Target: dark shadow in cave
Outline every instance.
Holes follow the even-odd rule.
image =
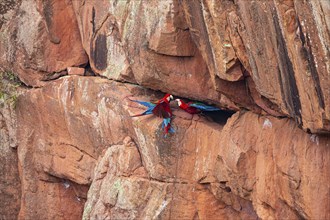
[[[96,74],[92,69],[90,65],[90,64],[89,60],[88,63],[85,64],[79,67],[85,68],[85,71],[84,76],[96,76]]]
[[[205,111],[201,113],[201,115],[219,124],[224,125],[226,124],[228,119],[235,113],[234,111],[224,110],[220,110],[218,111],[213,111],[209,112]]]

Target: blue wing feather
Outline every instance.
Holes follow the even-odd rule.
[[[171,118],[165,118],[163,119],[162,128],[163,128],[169,125],[171,121]]]
[[[157,105],[150,102],[141,101],[135,100],[129,100],[137,103],[138,103],[149,108],[153,108]]]
[[[157,104],[150,103],[152,102],[147,102],[143,101],[133,100],[129,99],[130,101],[138,103],[148,108],[146,111],[140,114],[131,116],[131,117],[135,117],[145,115],[152,114],[154,109],[156,105]]]
[[[203,111],[219,111],[220,109],[216,107],[212,106],[209,106],[202,103],[193,103],[189,105],[196,108],[197,108]]]
[[[162,128],[164,128],[168,126],[168,124],[169,126],[171,122],[171,118],[164,118],[162,124]],[[175,133],[175,130],[171,127],[170,126],[169,132],[171,133]]]

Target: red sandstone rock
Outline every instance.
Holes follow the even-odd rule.
[[[38,86],[44,84],[44,80],[50,80],[62,76],[61,71],[71,66],[87,63],[86,52],[89,58],[90,66],[96,73],[116,80],[137,83],[143,86],[197,100],[208,101],[223,107],[229,107],[223,100],[230,100],[232,109],[245,108],[258,113],[266,112],[275,116],[284,115],[295,118],[296,122],[306,130],[315,133],[329,133],[330,123],[329,58],[326,47],[330,40],[328,29],[329,6],[326,2],[304,1],[285,1],[249,2],[244,0],[234,1],[179,1],[173,0],[156,2],[134,1],[119,1],[112,4],[108,1],[62,1],[50,0],[39,2],[30,0],[16,3],[11,10],[6,11],[6,18],[1,26],[2,34],[0,50],[2,66],[17,72],[26,84]],[[24,12],[24,16],[14,16]]]
[[[84,75],[85,71],[85,70],[84,68],[74,67],[68,67],[67,69],[68,75]]]
[[[248,54],[252,70],[251,75],[254,82],[259,93],[270,101],[275,104],[284,112],[294,118],[306,130],[310,130],[313,132],[329,132],[329,88],[330,84],[329,73],[329,58],[324,45],[329,44],[330,40],[329,35],[325,35],[323,30],[328,29],[320,22],[320,18],[329,17],[330,13],[329,10],[323,10],[328,4],[311,1],[272,1],[262,2],[256,1],[252,3],[242,0],[237,1],[238,13],[241,19],[242,30],[240,31],[240,35],[249,53]]]
[[[20,97],[17,107],[18,117],[21,124],[18,134],[19,140],[19,154],[22,184],[22,198],[20,218],[53,218],[58,215],[61,220],[72,215],[74,219],[81,217],[85,194],[80,196],[76,194],[77,189],[84,189],[83,184],[90,184],[92,172],[96,160],[106,148],[110,147],[107,152],[112,152],[111,160],[106,156],[104,160],[109,160],[103,168],[97,168],[94,175],[94,181],[103,182],[101,187],[91,188],[90,192],[91,200],[86,204],[85,212],[93,218],[97,216],[107,216],[110,209],[101,205],[101,200],[112,205],[114,201],[118,206],[118,211],[110,211],[113,218],[153,216],[163,216],[167,218],[177,218],[199,216],[209,216],[208,206],[203,205],[205,196],[216,204],[211,209],[225,208],[214,216],[237,216],[244,215],[245,211],[239,213],[231,207],[224,208],[223,201],[215,198],[206,186],[200,185],[199,181],[209,174],[213,166],[210,159],[212,154],[217,147],[217,139],[220,135],[222,126],[197,116],[192,119],[184,119],[177,116],[173,121],[173,125],[176,130],[176,134],[165,139],[160,118],[147,116],[139,118],[132,118],[128,116],[144,110],[124,97],[149,92],[138,87],[108,81],[104,79],[85,77],[64,77],[40,89],[31,91]],[[127,191],[123,191],[117,199],[118,188],[106,193],[102,191],[116,186],[113,181],[119,181]],[[197,209],[194,204],[194,197],[201,197]],[[97,176],[106,173],[108,177],[102,181]],[[125,139],[126,136],[131,136],[136,145]],[[112,144],[125,142],[124,146],[113,147]],[[246,210],[252,209],[251,203],[246,203]],[[60,200],[68,208],[64,212]],[[201,193],[194,191],[195,187],[200,188]],[[150,190],[155,192],[152,196],[148,194]],[[51,206],[52,212],[45,211]],[[140,95],[135,98],[144,99]],[[79,110],[75,106],[82,106]],[[74,184],[71,189],[68,185]],[[51,192],[50,196],[44,193]],[[190,211],[185,211],[185,206]],[[166,206],[162,212],[162,206]]]
[[[18,161],[17,148],[18,142],[16,133],[18,124],[15,109],[17,102],[17,97],[24,91],[15,77],[9,73],[0,72],[0,219],[16,219],[20,209],[21,191],[21,182],[19,176]]]
[[[86,54],[82,47],[79,31],[75,15],[71,1],[51,0],[25,0],[17,3],[17,9],[14,13],[10,14],[11,17],[1,26],[0,51],[1,58],[0,64],[7,69],[17,73],[22,81],[26,84],[32,86],[39,86],[44,84],[44,80],[51,79],[53,74],[60,72],[70,66],[76,66],[88,62]]]
[[[179,1],[175,0],[161,1],[95,1],[26,0],[13,2],[0,9],[0,71],[13,71],[25,84],[37,87],[20,96],[17,104],[18,124],[18,158],[21,184],[18,180],[15,156],[8,146],[15,146],[15,131],[7,110],[0,110],[1,153],[1,194],[1,212],[5,218],[15,216],[20,208],[19,219],[81,219],[83,212],[86,219],[98,218],[233,219],[329,219],[329,136],[316,134],[330,132],[329,63],[329,5],[328,1],[296,0],[260,1]],[[129,116],[143,111],[143,107],[128,101],[126,96],[149,101],[157,100],[162,94],[128,84],[111,81],[125,81],[180,96],[215,104],[220,107],[238,111],[245,108],[254,112],[239,111],[226,124],[226,117],[220,112],[215,123],[207,117],[183,113],[173,105],[175,134],[165,139],[159,118],[148,116],[133,119]],[[88,63],[96,74],[110,79],[70,76],[51,82],[47,82],[67,74],[66,69]],[[279,120],[272,116],[288,117]],[[305,133],[298,126],[314,134]]]
[[[328,59],[324,45],[329,44],[329,37],[324,30],[328,29],[320,22],[329,12],[322,9],[327,7],[325,3],[288,3],[268,1],[269,2],[225,1],[214,2],[210,1],[197,2],[185,1],[181,2],[172,0],[159,2],[123,1],[117,4],[110,4],[106,2],[102,5],[91,1],[83,5],[76,3],[75,7],[82,32],[83,43],[91,61],[91,65],[94,71],[111,79],[131,81],[150,88],[196,99],[207,99],[221,106],[227,106],[222,101],[224,96],[236,104],[235,109],[240,105],[257,113],[264,111],[275,116],[284,115],[295,118],[302,127],[315,133],[329,132],[329,97]],[[308,14],[302,27],[295,5]],[[305,77],[304,72],[312,73]],[[138,10],[141,8],[148,8],[148,10]],[[86,18],[92,17],[92,22]]]
[[[188,23],[200,51],[207,65],[214,84],[219,92],[226,94],[231,100],[235,99],[227,94],[228,88],[222,89],[221,80],[216,77],[227,80],[238,80],[241,74],[233,75],[237,78],[232,78],[230,69],[226,65],[235,62],[247,71],[242,75],[251,75],[253,82],[249,83],[249,90],[256,90],[259,94],[253,91],[251,95],[255,103],[265,111],[275,116],[285,114],[294,118],[305,130],[309,130],[315,133],[329,132],[329,105],[330,100],[329,96],[330,78],[329,56],[325,45],[329,45],[330,39],[326,26],[327,22],[325,18],[330,16],[329,4],[324,1],[248,1],[244,0],[232,1],[184,1],[185,10]],[[242,103],[242,99],[238,103]]]
[[[259,109],[250,99],[244,83],[232,83],[225,81],[221,82],[223,94],[216,91],[209,72],[209,68],[192,40],[181,2],[171,0],[155,2],[135,1],[129,2],[121,1],[116,4],[108,4],[107,2],[102,5],[94,1],[90,1],[83,5],[76,3],[75,8],[78,15],[79,26],[84,30],[82,39],[86,50],[89,55],[91,66],[95,72],[110,79],[121,80],[137,83],[146,87],[171,93],[193,99],[206,100],[228,107],[227,103],[222,103],[223,99],[231,100],[231,109],[238,109],[236,103],[241,103],[248,108],[258,111]],[[232,67],[233,74],[242,75],[242,70]],[[139,10],[139,8],[146,8],[149,10]],[[93,17],[92,23],[88,18]]]
[[[329,201],[329,193],[327,185],[322,183],[329,181],[330,175],[328,171],[330,165],[329,156],[329,145],[330,141],[329,137],[305,133],[296,126],[293,121],[286,119],[279,119],[267,116],[259,117],[255,114],[249,113],[242,114],[236,113],[226,124],[219,138],[219,145],[223,147],[218,148],[217,164],[214,170],[218,181],[231,189],[233,193],[241,197],[252,201],[255,210],[260,218],[265,219],[328,219],[330,210]]]
[[[21,167],[22,191],[21,218],[51,218],[55,216],[64,219],[68,216],[81,217],[86,195],[82,184],[91,184],[84,210],[85,219],[104,218],[150,218],[157,217],[170,219],[195,218],[235,218],[254,219],[258,216],[262,218],[326,218],[328,212],[326,183],[329,176],[326,172],[330,165],[328,159],[321,155],[328,155],[329,138],[305,133],[296,126],[294,122],[288,119],[279,119],[269,116],[260,117],[252,113],[237,113],[226,123],[225,119],[218,124],[203,116],[188,117],[183,115],[179,109],[172,110],[175,117],[171,123],[177,132],[165,139],[160,118],[149,116],[133,118],[128,116],[144,111],[142,107],[126,98],[154,101],[159,98],[148,91],[139,87],[91,77],[76,77],[70,76],[53,82],[41,89],[31,91],[20,97],[18,105],[19,135],[19,156]],[[65,202],[67,208],[63,211],[59,201]],[[51,207],[52,211],[47,213],[45,207]],[[92,169],[96,163],[94,174]]]
[[[0,100],[0,166],[0,215],[2,219],[12,219],[17,217],[20,208],[21,184],[19,177],[18,162],[17,153],[16,146],[17,148],[16,131],[16,120],[15,111],[13,110],[13,106],[6,104],[3,106],[2,100]]]

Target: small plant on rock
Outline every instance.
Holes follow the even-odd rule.
[[[13,72],[7,71],[0,71],[0,107],[2,107],[6,105],[6,104],[11,106],[15,108],[16,106],[17,99],[18,95],[18,87],[22,85],[21,81],[19,79]]]

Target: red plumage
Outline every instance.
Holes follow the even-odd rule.
[[[170,100],[173,99],[172,95],[168,94],[167,93],[164,97],[156,102],[157,103],[154,109],[152,110],[153,114],[157,116],[158,117],[164,118],[168,118],[172,117],[172,114],[170,106]]]
[[[153,114],[157,116],[158,117],[165,118],[169,118],[173,115],[172,114],[169,103],[164,102],[160,102],[162,103],[157,104],[153,110],[152,109]]]
[[[190,106],[190,103],[185,103],[181,100],[180,99],[181,104],[179,106],[180,108],[187,112],[191,114],[198,114],[202,111],[196,108],[197,107]]]

